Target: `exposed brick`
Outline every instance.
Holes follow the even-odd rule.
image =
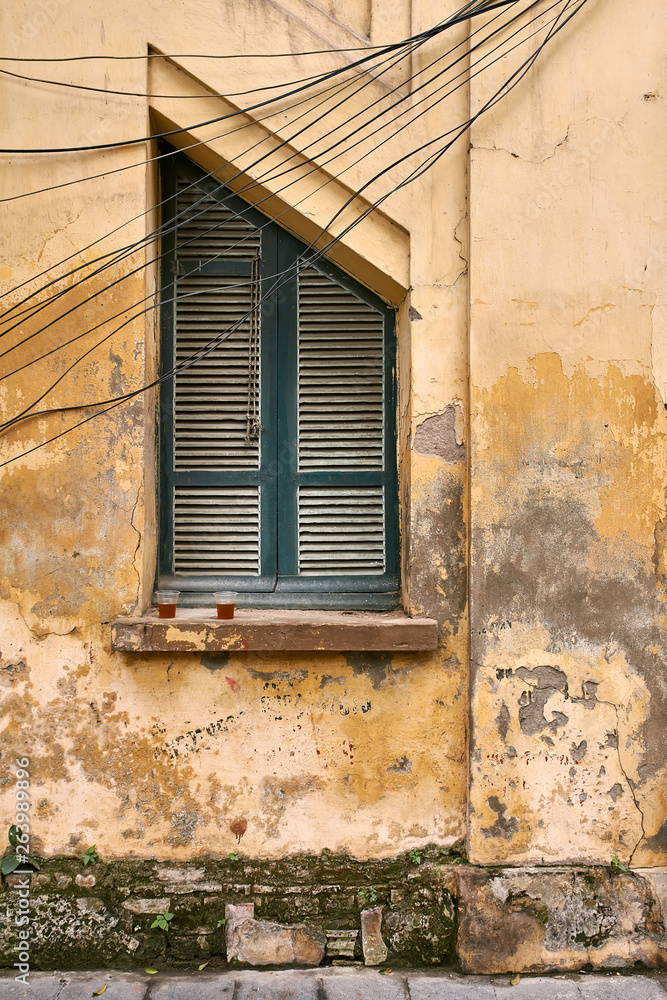
[[[388,950],[381,936],[382,914],[382,907],[377,907],[361,911],[362,945],[365,965],[370,966],[381,965],[387,958]]]

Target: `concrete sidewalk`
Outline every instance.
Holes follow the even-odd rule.
[[[663,973],[625,974],[557,974],[550,976],[522,976],[516,985],[511,985],[510,976],[463,976],[447,971],[397,971],[385,976],[374,969],[327,968],[314,970],[254,971],[179,974],[161,973],[151,976],[144,973],[86,972],[64,973],[31,973],[29,987],[16,982],[7,970],[0,973],[0,1000],[17,1000],[22,997],[46,1000],[87,1000],[105,984],[104,1000],[667,1000],[667,976]]]

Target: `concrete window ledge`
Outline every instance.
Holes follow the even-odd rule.
[[[410,618],[400,612],[330,612],[295,610],[284,611],[238,609],[232,621],[219,621],[212,609],[177,609],[176,619],[159,619],[155,610],[139,618],[119,618],[111,624],[111,646],[113,650],[126,652],[197,651],[427,651],[437,648],[437,623],[431,619]]]

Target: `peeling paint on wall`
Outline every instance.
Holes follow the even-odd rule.
[[[656,569],[654,526],[664,504],[665,432],[667,421],[651,384],[612,365],[599,377],[590,377],[582,366],[570,380],[553,356],[536,357],[530,380],[512,372],[478,397],[475,436],[484,442],[484,459],[475,468],[473,489],[476,523],[473,554],[473,607],[486,628],[473,631],[475,678],[471,845],[478,860],[608,860],[614,855],[639,863],[665,863],[656,838],[664,823],[665,691],[662,677],[667,641],[663,624],[665,591]],[[519,817],[510,841],[502,817]],[[512,620],[511,631],[490,627],[503,620]]]

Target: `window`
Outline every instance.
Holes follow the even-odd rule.
[[[183,157],[175,154],[162,174],[162,199],[169,199],[163,219],[167,232],[178,215],[176,234],[165,233],[163,244],[160,369],[164,373],[221,337],[212,350],[162,384],[160,402],[160,531],[158,584],[181,590],[181,604],[197,605],[215,589],[236,589],[240,606],[389,609],[398,605],[398,515],[395,428],[395,314],[378,298],[322,258],[304,267],[305,245],[199,171]]]

